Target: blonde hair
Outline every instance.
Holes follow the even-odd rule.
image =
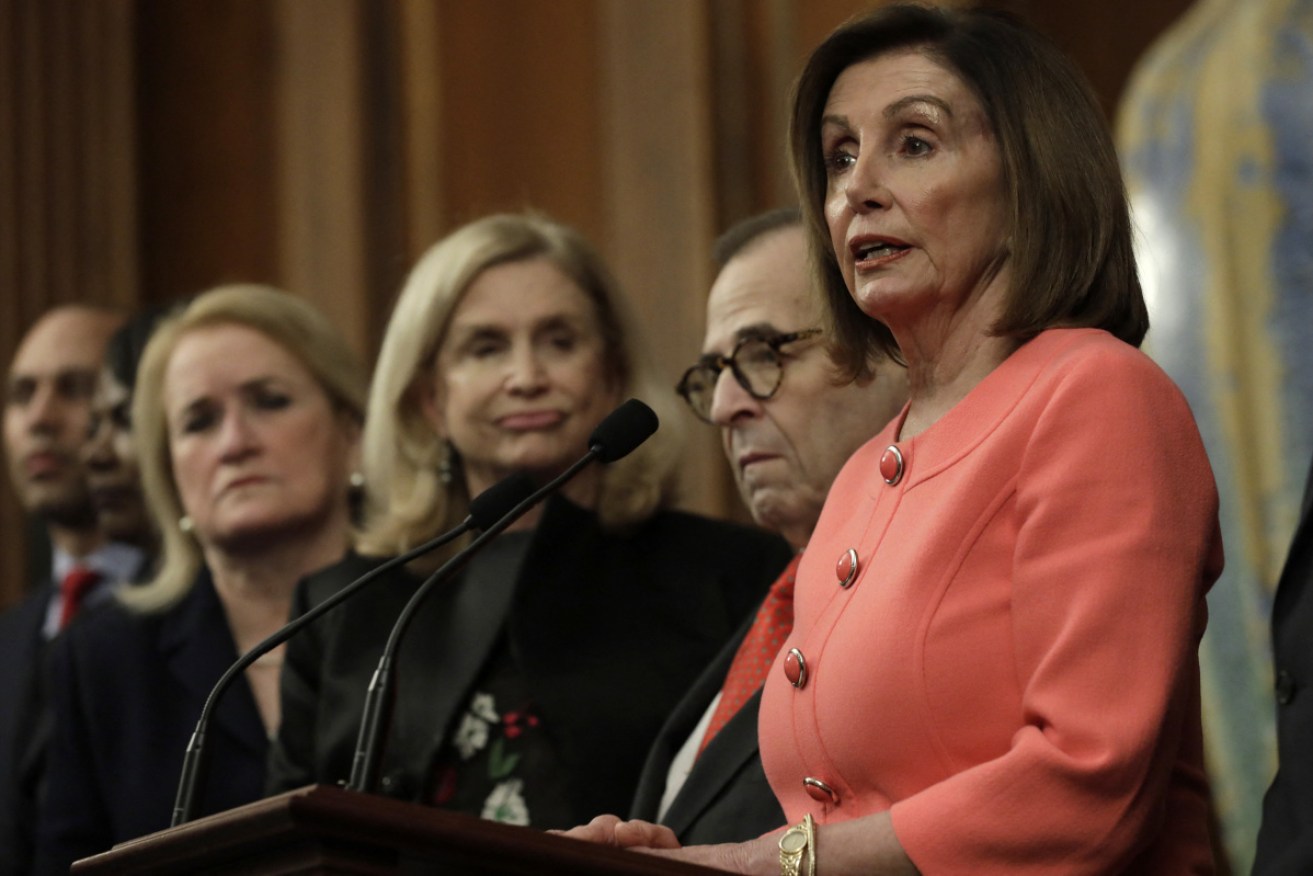
[[[326,317],[307,302],[268,286],[245,284],[217,287],[197,297],[193,302],[158,326],[144,350],[134,393],[132,415],[140,462],[143,493],[162,533],[161,556],[156,574],[148,583],[120,591],[121,602],[140,612],[160,611],[174,604],[188,592],[204,560],[197,541],[179,528],[179,521],[184,513],[174,480],[163,391],[165,371],[181,338],[201,328],[234,324],[252,329],[272,340],[304,365],[338,411],[358,424],[364,418],[365,378],[353,352]]]
[[[580,287],[594,305],[603,341],[605,364],[624,397],[639,397],[657,412],[662,428],[632,455],[603,469],[597,512],[604,526],[612,528],[641,521],[672,500],[683,435],[673,398],[642,346],[635,318],[600,256],[577,231],[537,214],[495,214],[463,226],[430,248],[419,260],[407,278],[390,319],[375,370],[363,439],[363,466],[369,493],[365,528],[357,542],[361,552],[384,555],[400,553],[459,523],[467,512],[470,497],[460,476],[443,485],[438,470],[445,448],[421,410],[420,381],[435,359],[453,314],[467,289],[483,271],[501,264],[544,258]]]

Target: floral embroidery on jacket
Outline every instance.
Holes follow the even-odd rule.
[[[433,800],[436,805],[446,805],[455,797],[462,781],[478,785],[480,772],[491,789],[482,803],[481,818],[516,825],[530,825],[530,814],[524,794],[525,780],[515,774],[523,759],[516,743],[525,739],[525,735],[541,726],[541,719],[528,707],[499,714],[493,694],[477,691],[471,698],[451,742],[455,755],[440,770]],[[474,761],[484,760],[484,768],[480,771]]]

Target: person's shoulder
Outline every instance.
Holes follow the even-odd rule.
[[[44,586],[26,596],[18,603],[0,613],[0,677],[17,680],[23,678],[29,673],[32,661],[41,651],[44,625],[52,590],[51,586]]]
[[[147,613],[132,610],[114,598],[82,610],[71,624],[51,641],[55,663],[76,665],[78,674],[116,674],[125,663],[151,658],[156,652],[156,643],[169,622],[169,612]]]
[[[34,626],[40,626],[44,619],[52,595],[53,585],[46,584],[25,595],[19,602],[0,611],[0,637],[10,637]]]
[[[1150,403],[1184,402],[1184,396],[1173,380],[1146,352],[1099,329],[1081,328],[1077,329],[1051,329],[1042,333],[1022,348],[1026,357],[1035,365],[1039,384],[1051,387],[1064,386],[1074,395],[1093,401],[1111,394],[1127,401],[1139,397]]]
[[[1115,337],[1104,330],[1090,328],[1050,329],[1030,342],[1046,354],[1048,369],[1080,374],[1105,375],[1112,373],[1125,376],[1138,374],[1156,380],[1168,380],[1164,371],[1142,350]]]
[[[117,599],[112,598],[83,609],[68,627],[56,638],[77,643],[112,642],[167,623],[168,610],[156,613],[135,611],[127,607]]]
[[[1035,381],[1023,404],[1036,422],[1044,424],[1044,434],[1068,442],[1095,445],[1107,442],[1110,434],[1141,448],[1140,460],[1148,460],[1147,446],[1176,459],[1176,470],[1198,472],[1201,484],[1211,480],[1206,454],[1190,402],[1175,381],[1145,352],[1097,329],[1072,329],[1044,332],[1035,341],[1050,343],[1050,354],[1043,361]]]

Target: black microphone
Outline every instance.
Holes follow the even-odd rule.
[[[652,409],[638,399],[629,399],[601,421],[591,434],[589,440],[589,453],[596,453],[596,458],[605,463],[613,462],[629,454],[656,432],[659,426],[658,417]]]
[[[301,629],[344,601],[386,572],[440,547],[471,530],[485,530],[505,517],[507,509],[516,507],[533,492],[534,484],[528,474],[516,473],[493,485],[472,500],[466,518],[456,527],[414,548],[379,565],[295,619],[255,646],[237,660],[215,684],[204,705],[195,730],[187,747],[172,818],[172,826],[183,824],[195,818],[196,799],[203,780],[205,734],[214,708],[219,698],[239,675],[260,657],[289,639]]]
[[[652,409],[638,399],[629,399],[600,422],[589,437],[589,449],[577,462],[518,504],[430,576],[412,595],[395,622],[373,676],[367,693],[348,789],[370,793],[375,790],[393,703],[388,694],[395,675],[395,659],[401,639],[426,595],[439,583],[458,571],[489,541],[497,536],[535,505],[557,490],[593,461],[613,462],[629,454],[657,430],[660,422]]]

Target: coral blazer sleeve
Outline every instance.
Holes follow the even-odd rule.
[[[935,426],[908,442],[895,441],[897,423],[855,456],[832,492],[799,576],[796,629],[788,644],[806,656],[810,679],[800,689],[788,683],[779,664],[764,700],[762,746],[768,774],[792,821],[808,810],[831,822],[889,809],[898,839],[923,873],[1186,873],[1211,871],[1198,696],[1197,646],[1206,621],[1205,592],[1222,568],[1216,492],[1206,455],[1186,403],[1172,382],[1140,352],[1092,329],[1048,331],[1024,346]],[[851,546],[857,551],[860,574],[848,588],[836,586],[835,561]],[[819,800],[805,792],[804,779],[821,780],[834,796]],[[902,457],[902,475],[896,475],[889,445]]]

